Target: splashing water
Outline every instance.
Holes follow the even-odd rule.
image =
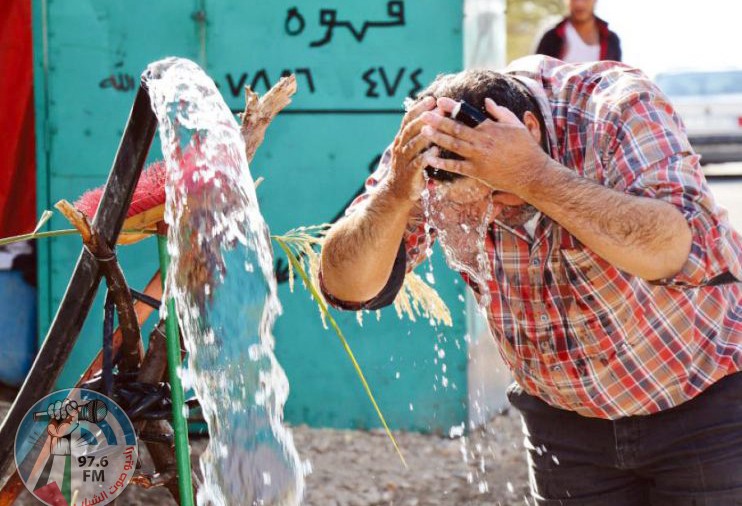
[[[425,174],[425,188],[421,195],[421,203],[425,222],[429,228],[435,230],[447,264],[451,269],[464,274],[479,287],[478,301],[480,308],[486,308],[491,300],[488,282],[492,279],[492,271],[485,246],[488,227],[499,209],[489,198],[474,199],[471,204],[458,204],[447,199],[448,185],[435,183]],[[430,243],[429,231],[426,227],[426,244]]]
[[[174,298],[188,354],[188,369],[184,372],[184,385],[194,388],[209,427],[210,443],[200,462],[204,482],[199,488],[197,504],[234,505],[253,504],[298,505],[303,493],[305,468],[300,461],[290,433],[281,424],[283,406],[288,396],[288,382],[273,353],[272,326],[280,311],[272,265],[269,231],[260,213],[238,125],[210,78],[192,61],[170,58],[149,65],[146,75],[150,96],[158,120],[162,147],[168,170],[165,219],[169,226],[167,247],[172,259],[165,293]]]
[[[470,180],[467,191],[459,192],[459,197],[463,197],[467,204],[459,204],[448,199],[449,185],[445,183],[437,183],[429,177],[427,172],[423,170],[424,184],[420,201],[422,217],[425,224],[425,236],[426,254],[428,258],[432,253],[432,243],[431,230],[435,230],[447,265],[453,270],[464,274],[479,287],[479,293],[476,297],[480,311],[486,309],[491,299],[488,281],[492,280],[492,271],[485,245],[489,226],[502,209],[502,205],[497,205],[489,198],[482,194],[483,185],[472,185]],[[406,98],[403,104],[405,111],[409,111],[416,103],[415,99]],[[433,285],[432,272],[433,268],[432,263],[428,261],[428,281]]]

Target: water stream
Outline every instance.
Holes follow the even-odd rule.
[[[209,427],[210,443],[200,462],[203,479],[196,499],[199,505],[291,505],[300,503],[304,486],[304,467],[296,451],[290,432],[282,425],[282,412],[288,393],[288,381],[273,353],[272,325],[281,310],[276,291],[269,232],[258,207],[254,185],[244,151],[244,143],[236,121],[213,82],[196,64],[187,60],[170,58],[151,64],[147,70],[149,94],[159,122],[159,134],[168,171],[166,190],[166,221],[169,226],[168,249],[172,259],[165,293],[175,298],[179,321],[188,353],[187,368],[182,370],[184,385],[194,389]]]
[[[496,206],[489,198],[480,198],[481,189],[460,191],[458,197],[463,199],[465,203],[449,200],[448,195],[451,191],[446,183],[433,183],[426,175],[426,188],[422,193],[421,202],[426,225],[436,231],[438,241],[448,266],[455,271],[466,275],[470,281],[479,287],[478,305],[482,308],[486,308],[490,301],[489,283],[492,278],[492,271],[485,245],[488,228],[495,215]],[[426,242],[430,244],[430,238],[426,237]]]

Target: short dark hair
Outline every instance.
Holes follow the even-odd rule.
[[[535,115],[539,123],[541,132],[541,144],[543,149],[547,151],[547,141],[545,123],[538,104],[525,85],[512,76],[491,70],[475,69],[452,74],[439,74],[432,83],[418,94],[417,101],[429,96],[436,98],[447,97],[459,101],[464,101],[486,113],[485,98],[491,98],[498,105],[511,110],[522,122],[527,111]],[[431,169],[430,174],[439,179],[446,180],[456,179],[458,175]],[[461,159],[455,154],[442,150],[441,156],[445,158]]]
[[[464,101],[475,107],[485,111],[484,99],[489,97],[499,105],[510,110],[522,121],[527,110],[532,112],[543,126],[543,118],[537,103],[525,86],[515,78],[509,75],[489,70],[478,69],[464,71],[453,74],[439,74],[434,81],[418,95],[418,100],[430,96],[437,98],[445,96],[460,101]]]

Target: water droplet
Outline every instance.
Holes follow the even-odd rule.
[[[462,422],[461,424],[457,425],[451,426],[449,430],[449,437],[452,438],[459,437],[463,436],[465,428],[465,424]]]

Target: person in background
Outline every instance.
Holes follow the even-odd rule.
[[[553,57],[566,62],[576,63],[605,60],[621,61],[622,56],[619,36],[614,32],[609,30],[607,22],[595,16],[594,11],[596,0],[567,0],[569,11],[569,15],[549,30],[542,36],[535,53]]]
[[[544,56],[530,56],[513,62],[504,72],[473,70],[438,77],[410,108],[392,145],[382,156],[378,171],[367,179],[366,191],[330,229],[323,244],[319,282],[327,300],[340,309],[377,309],[393,301],[406,272],[425,259],[433,239],[441,242],[449,265],[463,277],[486,314],[490,330],[515,380],[507,396],[522,415],[532,494],[537,505],[656,506],[742,504],[742,310],[742,237],[730,224],[726,211],[717,205],[677,115],[660,89],[640,71],[614,61],[572,64]],[[488,116],[474,128],[449,118],[462,109],[461,100]]]

